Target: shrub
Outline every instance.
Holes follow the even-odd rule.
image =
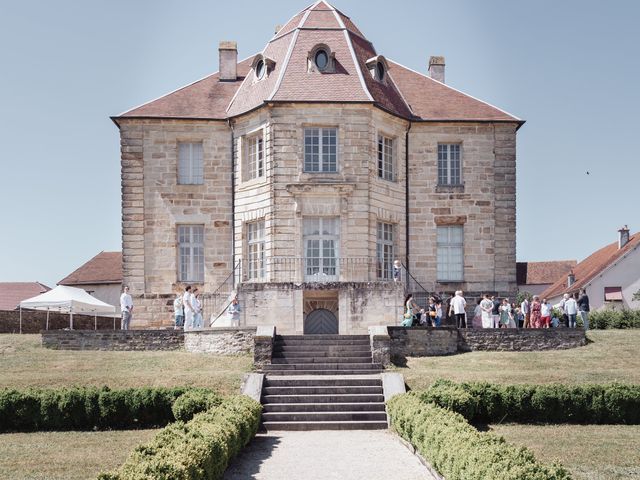
[[[593,385],[589,384],[573,386],[557,385],[501,385],[479,382],[457,384],[446,381],[435,382],[429,389],[418,394],[420,398],[461,414],[471,421],[490,423],[501,422],[541,423],[640,424],[640,385],[613,384],[607,385]],[[473,399],[457,403],[453,398],[462,398],[461,391],[465,392]]]
[[[590,328],[595,329],[617,329],[640,328],[640,310],[621,309],[623,310],[600,310],[589,313],[589,320]],[[578,315],[577,322],[578,326],[582,326],[582,321],[580,315]]]
[[[98,480],[212,480],[221,478],[230,461],[256,434],[260,421],[261,405],[247,396],[228,397],[218,406],[197,414],[188,422],[177,421],[165,428],[149,443],[136,448],[125,463],[116,472],[99,474]]]
[[[222,401],[222,397],[208,389],[197,388],[188,391],[183,394],[173,403],[172,410],[174,419],[186,422],[192,419],[194,415],[219,405]]]
[[[433,404],[421,401],[418,395],[412,393],[396,395],[387,402],[390,423],[400,436],[411,443],[433,466],[442,475],[448,480],[478,480],[483,479],[520,480],[562,480],[571,478],[566,470],[559,465],[547,466],[538,462],[529,450],[508,444],[503,438],[491,433],[479,432],[468,423],[461,415]]]
[[[169,388],[134,388],[118,390],[112,390],[106,387],[74,387],[57,389],[30,389],[22,390],[8,389],[0,390],[0,432],[15,431],[60,430],[88,430],[95,429],[146,428],[165,425],[175,420],[172,408],[177,399],[187,391],[196,390],[204,398],[211,395],[208,405],[214,405],[214,393],[205,389]],[[194,405],[192,412],[199,411]]]

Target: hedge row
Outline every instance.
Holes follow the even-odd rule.
[[[620,310],[602,310],[590,312],[589,317],[589,328],[594,329],[617,329],[640,328],[640,310],[635,310],[624,309]],[[578,324],[582,326],[581,318],[578,314]]]
[[[199,388],[133,388],[118,390],[112,390],[106,387],[75,387],[56,389],[30,389],[24,390],[6,389],[0,390],[0,432],[17,431],[117,429],[144,428],[163,426],[175,420],[177,416],[171,408],[175,406],[178,417],[187,420],[195,413],[221,401],[221,397],[210,390]],[[183,406],[189,400],[173,405],[186,392],[208,399],[196,405]]]
[[[480,382],[456,384],[448,380],[438,380],[428,389],[416,394],[424,401],[433,403],[461,414],[470,421],[487,423],[500,422],[535,423],[627,424],[640,424],[640,385],[617,384],[603,385],[586,384],[573,386],[561,385],[500,385]]]
[[[136,448],[125,463],[116,472],[99,474],[98,480],[212,480],[222,478],[230,460],[255,436],[260,422],[261,405],[247,396],[228,397],[218,406],[194,416],[192,420],[186,423],[178,421],[166,427],[149,443]]]
[[[416,394],[412,393],[397,395],[388,400],[387,408],[391,425],[404,439],[413,444],[420,454],[429,461],[436,470],[448,480],[481,480],[490,479],[513,480],[565,480],[571,478],[567,471],[559,465],[547,466],[538,462],[530,451],[525,448],[512,446],[501,437],[491,433],[479,432],[467,422],[463,416],[430,403],[424,403]]]

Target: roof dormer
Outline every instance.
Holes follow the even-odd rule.
[[[307,58],[308,66],[308,72],[323,73],[335,73],[335,53],[331,51],[330,47],[325,44],[319,44],[309,51]]]
[[[377,56],[370,58],[366,61],[366,66],[369,72],[374,79],[386,85],[387,74],[388,70],[388,65],[385,57],[381,55],[377,55]]]
[[[267,77],[273,70],[275,66],[275,62],[271,59],[267,57],[262,54],[257,54],[254,58],[251,65],[251,68],[254,74],[254,82],[257,82]]]

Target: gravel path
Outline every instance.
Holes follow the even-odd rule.
[[[330,479],[351,480],[433,480],[432,476],[416,457],[409,452],[394,436],[386,431],[284,431],[259,434],[231,464],[224,476],[225,480],[253,479],[262,480],[283,480],[287,479],[324,480]]]

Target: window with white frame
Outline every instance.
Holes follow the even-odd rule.
[[[463,281],[463,265],[464,261],[463,246],[463,225],[453,225],[449,226],[437,226],[437,277],[438,281]]]
[[[377,278],[382,279],[389,280],[393,278],[394,244],[394,225],[389,223],[377,222],[377,241],[376,245],[377,261]]]
[[[248,266],[247,274],[249,280],[265,278],[265,227],[264,221],[247,223],[247,244]]]
[[[438,144],[438,185],[462,185],[461,170],[461,144]]]
[[[259,133],[245,138],[245,161],[246,169],[244,177],[245,181],[264,176],[264,140],[261,130]]]
[[[337,280],[339,272],[338,270],[339,248],[339,218],[335,217],[308,217],[303,219],[303,232],[305,267],[305,281],[330,281]]]
[[[304,129],[304,172],[337,172],[337,128],[325,128],[313,127]]]
[[[202,142],[180,142],[178,145],[178,184],[203,184],[203,146]]]
[[[390,181],[394,181],[394,139],[380,134],[378,137],[378,177]]]
[[[178,225],[178,261],[179,265],[178,272],[178,280],[182,282],[189,282],[202,283],[204,280],[204,225]]]

